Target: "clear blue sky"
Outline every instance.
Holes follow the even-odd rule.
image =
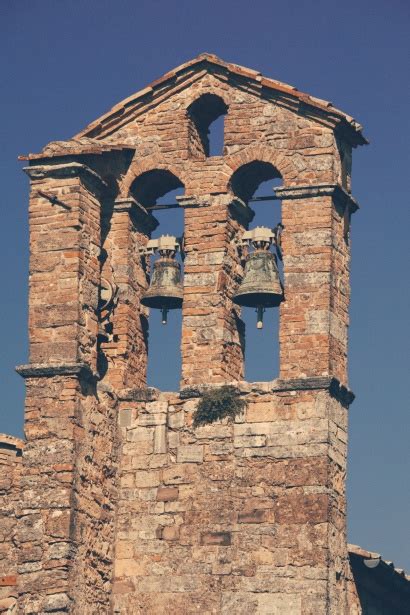
[[[14,372],[14,366],[27,360],[27,278],[28,256],[27,213],[28,183],[16,155],[39,150],[47,141],[68,138],[116,103],[173,67],[203,52],[212,52],[229,61],[248,66],[332,102],[361,121],[372,144],[353,153],[353,192],[362,207],[352,220],[352,294],[350,340],[350,385],[358,397],[350,410],[349,481],[349,540],[377,551],[410,570],[409,405],[409,241],[409,51],[410,3],[405,0],[292,0],[223,0],[215,1],[175,0],[69,0],[0,0],[1,127],[1,176],[2,218],[0,242],[2,273],[0,312],[2,327],[0,354],[0,432],[22,434],[24,384]],[[258,360],[255,338],[251,338],[249,379],[257,378],[272,360],[273,350],[261,345]],[[167,341],[170,357],[175,356],[175,334],[179,316],[173,314],[166,332],[153,328],[153,354],[160,336]],[[175,388],[177,371],[162,369],[162,379],[154,383],[163,388]],[[172,213],[167,211],[164,226],[173,229]],[[155,362],[151,374],[158,373]]]

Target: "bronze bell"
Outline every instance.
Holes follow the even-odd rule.
[[[175,237],[169,236],[162,236],[157,240],[153,240],[148,243],[148,248],[160,254],[160,258],[154,262],[153,271],[149,288],[144,294],[141,299],[141,303],[148,307],[161,310],[163,324],[167,324],[167,315],[169,310],[181,308],[183,300],[183,288],[181,274],[181,266],[175,259],[176,252],[178,248],[178,244]]]
[[[275,236],[271,230],[265,227],[258,227],[250,231],[245,232],[242,238],[242,242],[252,246],[254,251],[248,254],[245,265],[243,279],[233,298],[234,303],[241,306],[257,308],[257,329],[263,329],[263,314],[266,308],[277,307],[283,300],[283,289],[278,270],[276,256],[269,249]]]

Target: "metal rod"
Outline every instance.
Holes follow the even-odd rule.
[[[177,203],[173,203],[171,204],[164,204],[148,206],[145,208],[149,211],[167,209],[180,208],[182,206]],[[248,203],[253,202],[267,201],[280,200],[280,198],[274,194],[271,196],[265,196],[255,197],[248,200]]]

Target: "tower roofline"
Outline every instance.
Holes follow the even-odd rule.
[[[140,90],[118,103],[108,112],[91,123],[83,130],[77,134],[75,138],[87,137],[100,138],[107,133],[109,128],[111,133],[115,125],[120,123],[138,107],[151,103],[158,90],[162,91],[167,84],[176,83],[184,77],[187,73],[192,74],[201,70],[208,72],[224,73],[228,77],[239,79],[247,83],[255,93],[262,95],[275,94],[280,97],[285,97],[294,101],[299,109],[303,107],[306,112],[313,116],[326,117],[331,125],[336,128],[340,125],[348,134],[354,146],[361,145],[369,143],[362,133],[363,128],[354,118],[333,106],[331,102],[315,97],[300,91],[295,87],[265,76],[255,70],[232,63],[226,62],[213,54],[203,53],[194,58],[176,67]],[[172,87],[168,94],[172,96]]]
[[[204,53],[176,67],[140,90],[116,104],[112,109],[92,122],[68,141],[57,141],[47,144],[40,153],[35,153],[19,156],[19,160],[34,160],[59,156],[85,154],[101,154],[108,151],[130,149],[129,145],[121,143],[111,136],[136,117],[143,114],[149,109],[193,82],[207,73],[211,73],[218,77],[230,80],[232,85],[244,88],[255,95],[288,107],[328,126],[339,133],[354,147],[369,144],[362,132],[363,128],[354,118],[333,106],[331,102],[321,99],[300,91],[295,87],[265,76],[255,70],[225,61],[210,53]]]

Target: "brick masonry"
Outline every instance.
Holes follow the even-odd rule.
[[[29,155],[26,171],[30,179],[30,364],[19,369],[27,384],[22,490],[15,504],[17,523],[11,558],[7,564],[18,577],[18,602],[21,613],[209,613],[288,613],[297,615],[348,614],[352,591],[345,532],[345,485],[348,406],[353,397],[347,389],[347,340],[349,289],[348,223],[357,206],[350,192],[351,150],[366,142],[357,123],[331,105],[254,72],[205,54],[164,76],[68,141],[51,143],[39,154]],[[285,300],[280,307],[280,380],[255,384],[243,383],[245,331],[240,312],[231,299],[243,274],[243,258],[235,243],[253,219],[248,200],[262,181],[282,177],[283,186],[275,191],[282,204]],[[148,284],[149,266],[142,251],[157,223],[150,209],[158,197],[177,187],[185,188],[178,202],[184,210],[184,287],[181,391],[167,394],[146,387],[146,367],[149,348],[149,312],[139,301]],[[248,404],[245,414],[233,422],[192,429],[192,415],[204,386],[215,386],[235,382]],[[223,156],[207,156],[207,125],[222,111],[226,111]],[[115,291],[106,320],[100,310],[102,280],[107,280]]]

